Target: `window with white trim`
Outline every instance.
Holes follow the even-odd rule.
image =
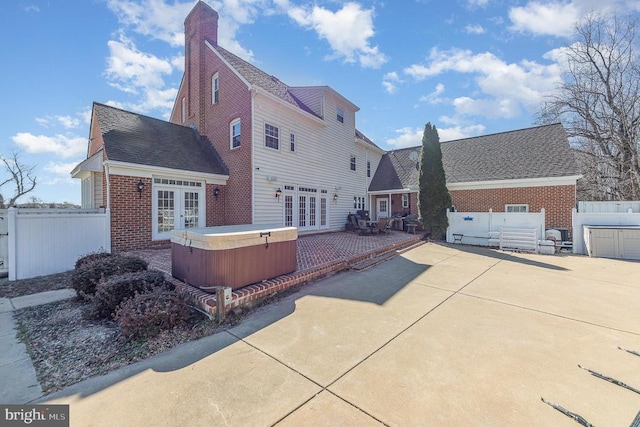
[[[367,161],[367,177],[371,177],[371,162],[369,161]]]
[[[356,157],[352,155],[351,157],[350,155],[350,170],[355,171],[356,171]]]
[[[212,77],[212,104],[217,104],[219,101],[219,77],[218,73],[215,73]]]
[[[181,123],[185,123],[186,119],[186,99],[184,96],[181,101]]]
[[[344,123],[344,111],[342,108],[338,107],[337,110],[337,121],[341,123]]]
[[[231,150],[235,148],[240,147],[241,143],[241,119],[240,118],[233,120],[230,124],[230,144]]]
[[[409,194],[402,194],[402,207],[404,208],[408,208],[409,206]]]
[[[505,212],[510,213],[528,213],[529,211],[529,205],[527,204],[506,204],[505,207]]]
[[[265,124],[265,146],[270,148],[279,149],[279,131],[278,127],[269,124]]]
[[[290,150],[291,152],[295,152],[295,145],[296,143],[295,138],[295,134],[291,133],[290,136]]]

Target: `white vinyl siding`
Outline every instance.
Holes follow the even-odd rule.
[[[312,207],[316,213],[314,227],[318,230],[343,230],[348,213],[353,211],[353,195],[358,195],[361,206],[369,206],[369,200],[366,195],[370,179],[366,175],[365,162],[369,162],[374,172],[381,157],[380,153],[355,142],[355,110],[346,108],[347,102],[340,102],[344,110],[344,124],[336,121],[338,100],[323,92],[324,96],[321,108],[317,106],[313,109],[326,112],[327,120],[321,120],[294,107],[289,108],[270,98],[259,94],[254,99],[254,113],[252,126],[253,154],[254,164],[253,197],[253,222],[264,224],[293,224],[297,226],[300,218],[300,196],[305,195],[305,215]],[[266,123],[279,129],[279,136],[284,135],[284,144],[290,143],[290,134],[295,134],[295,156],[290,155],[290,146],[277,151],[264,145]],[[353,172],[346,163],[353,154],[362,165]],[[303,91],[309,101],[325,88]],[[278,188],[282,188],[283,196],[277,199],[273,196]],[[311,202],[309,194],[316,194],[317,199]],[[316,189],[317,193],[306,192],[301,189]],[[309,220],[305,219],[305,227],[310,228]],[[334,193],[338,196],[334,202]]]

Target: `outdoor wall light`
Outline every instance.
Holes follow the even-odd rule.
[[[282,190],[279,188],[278,188],[275,193],[275,198],[279,200],[279,199],[282,194]]]
[[[333,201],[336,202],[337,202],[338,198],[338,194],[336,192],[333,196]]]
[[[213,195],[216,199],[220,194],[221,190],[217,187],[213,190]]]
[[[139,196],[141,199],[142,192],[144,188],[145,184],[141,179],[140,179],[138,183],[136,185],[137,191],[139,192]]]

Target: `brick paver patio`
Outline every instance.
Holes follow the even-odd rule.
[[[422,235],[409,234],[399,231],[392,231],[387,234],[373,235],[361,235],[350,232],[338,232],[299,236],[297,243],[297,270],[293,273],[234,290],[232,303],[228,305],[227,309],[243,305],[299,284],[305,283],[348,268],[356,264],[386,253],[397,251],[420,242]],[[143,258],[149,262],[149,268],[157,269],[171,276],[171,249],[139,250],[132,253]],[[202,309],[211,314],[215,314],[216,306],[215,296],[173,279],[177,286],[182,288],[192,295]]]

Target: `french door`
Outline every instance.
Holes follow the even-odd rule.
[[[302,187],[285,186],[285,191],[284,222],[285,226],[296,226],[299,231],[307,231],[328,228],[328,204],[327,191],[308,187]]]
[[[154,240],[169,239],[171,231],[175,229],[184,229],[204,226],[205,221],[204,210],[204,194],[203,190],[175,188],[156,186],[154,189],[153,232]]]

